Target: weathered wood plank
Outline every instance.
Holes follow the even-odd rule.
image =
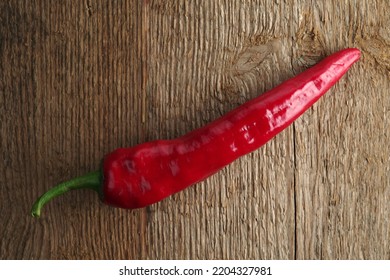
[[[295,161],[297,245],[297,257],[305,259],[390,259],[389,196],[390,192],[389,169],[389,150],[387,130],[390,126],[389,120],[386,116],[390,108],[390,99],[386,97],[389,86],[389,63],[386,59],[389,48],[389,19],[385,12],[389,7],[389,3],[384,1],[368,1],[358,5],[350,5],[346,7],[338,1],[326,1],[323,5],[315,6],[299,17],[305,19],[298,32],[297,42],[298,50],[311,52],[312,46],[329,49],[340,48],[340,44],[354,45],[363,50],[363,58],[333,90],[311,110],[295,123]],[[338,17],[339,11],[348,10],[345,17]],[[372,47],[371,37],[375,38],[376,45]],[[367,45],[371,45],[372,49],[368,52]],[[340,31],[335,32],[335,25]]]
[[[0,195],[0,258],[5,259],[320,259],[390,259],[390,193],[389,160],[390,62],[388,54],[390,42],[389,2],[385,0],[368,1],[311,1],[227,0],[205,1],[39,1],[9,1],[0,4],[0,184],[2,188]],[[261,149],[240,159],[205,181],[148,208],[132,211],[111,208],[100,203],[95,194],[87,191],[72,192],[48,204],[40,220],[34,220],[28,214],[33,200],[52,185],[98,168],[103,155],[116,147],[129,146],[149,140],[177,137],[214,119],[301,71],[335,50],[353,46],[363,50],[363,58],[335,88],[293,125]]]

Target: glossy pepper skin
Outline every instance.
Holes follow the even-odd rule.
[[[339,51],[327,57],[314,66],[254,99],[247,102],[216,120],[179,138],[171,140],[162,140],[152,141],[128,148],[120,148],[105,156],[103,163],[102,173],[91,173],[76,179],[85,178],[84,186],[97,190],[105,203],[114,206],[129,209],[141,208],[153,204],[198,182],[203,180],[218,171],[238,158],[259,148],[288,126],[301,115],[339,80],[346,72],[360,57],[360,50],[351,48]],[[34,205],[32,212],[34,216],[39,216],[40,208],[51,198],[49,194],[47,198],[42,199],[43,205]],[[73,188],[70,186],[61,193]]]

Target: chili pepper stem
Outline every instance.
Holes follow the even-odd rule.
[[[49,201],[56,197],[65,193],[71,190],[82,189],[90,189],[94,190],[100,194],[98,195],[102,195],[101,184],[101,180],[102,174],[99,170],[95,172],[92,172],[82,176],[73,179],[69,181],[63,182],[57,185],[45,193],[37,199],[33,206],[31,210],[31,215],[34,217],[39,217],[41,212],[42,207]]]

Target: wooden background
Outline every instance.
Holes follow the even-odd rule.
[[[102,1],[14,1],[0,2],[0,259],[390,259],[390,133],[390,5],[388,0],[300,0],[266,0],[160,1],[156,0]],[[71,192],[49,203],[38,221],[28,215],[34,200],[56,183],[98,169],[102,156],[116,148],[128,146],[150,140],[177,137],[214,119],[305,69],[327,55],[344,47],[356,47],[362,50],[362,58],[332,90],[290,127],[262,148],[240,159],[205,181],[150,207],[134,211],[111,208],[100,203],[96,194],[87,190]]]

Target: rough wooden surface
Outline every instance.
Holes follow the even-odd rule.
[[[15,1],[0,3],[0,244],[0,259],[390,259],[390,133],[390,35],[389,0],[276,1],[272,0],[154,1]],[[55,184],[98,168],[102,156],[113,149],[160,138],[172,138],[205,124],[310,66],[326,55],[344,47],[359,47],[363,53],[361,61],[352,68],[345,78],[293,125],[261,149],[237,161],[209,179],[146,209],[131,211],[111,208],[100,203],[96,195],[89,191],[72,192],[49,203],[38,221],[29,216],[30,206],[39,195]]]

